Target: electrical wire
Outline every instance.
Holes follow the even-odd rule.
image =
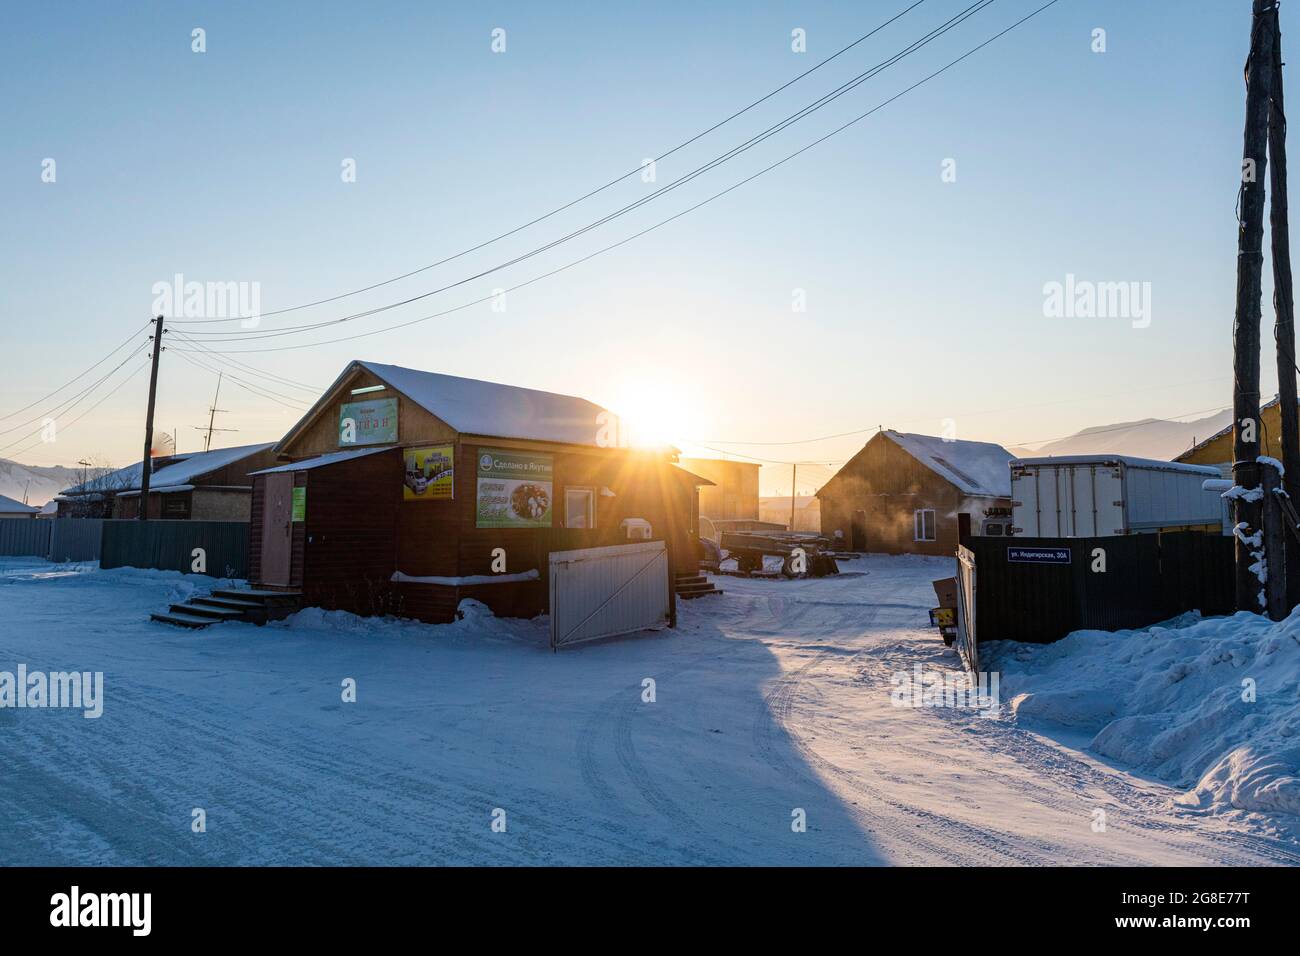
[[[136,330],[123,342],[88,368],[53,391],[23,407],[4,415],[0,415],[0,422],[16,416],[56,395],[101,365],[124,348],[145,328],[152,324],[152,320]]]
[[[237,332],[196,330],[191,334],[222,337],[214,341],[246,341],[280,337],[353,321],[414,303],[464,285],[525,261],[590,232],[671,192],[754,147],[854,89],[988,7],[997,0],[977,0],[962,11],[897,53],[746,141],[673,181],[595,221],[507,261],[443,286],[397,301],[330,320],[242,333]]]
[[[268,390],[264,390],[259,386],[255,386],[237,377],[232,373],[214,368],[200,361],[181,354],[183,360],[196,367],[215,375],[219,374],[245,390],[261,398],[266,399],[289,409],[300,412],[305,411],[309,406],[305,404],[297,404],[296,400],[278,393],[272,393]]]
[[[47,420],[52,419],[57,414],[62,414],[73,409],[96,388],[129,362],[131,358],[144,353],[138,352],[127,356],[122,362],[87,390],[83,390],[77,397],[64,403],[59,409],[42,417]],[[4,451],[25,441],[45,428],[44,422],[34,429],[10,443],[0,447],[0,451]]]
[[[495,298],[502,292],[512,292],[561,273],[640,238],[722,197],[786,163],[847,129],[939,76],[1060,1],[1050,0],[1033,11],[905,89],[804,146],[721,191],[673,215],[627,237],[554,269],[513,286],[445,310],[397,324],[353,335],[295,345],[259,348],[225,350],[226,354],[250,354],[260,352],[277,352],[345,342],[407,327],[467,309]]]
[[[263,313],[262,317],[274,316],[333,302],[394,283],[456,260],[516,234],[521,231],[546,220],[606,190],[643,170],[643,166],[638,166],[577,198],[508,231],[455,254],[397,276],[363,287],[314,301]],[[911,5],[802,73],[722,120],[673,147],[651,160],[656,163],[687,147],[768,100],[860,44],[922,4],[926,0],[916,0]],[[210,319],[206,320],[173,320],[187,324],[201,324],[232,321],[229,319]]]
[[[150,362],[146,360],[141,362],[132,372],[98,401],[67,424],[59,428],[60,432],[65,432],[74,426],[115,394],[124,386],[149,366]],[[14,454],[19,455],[46,442],[39,441],[18,450]]]
[[[40,431],[44,426],[43,422],[63,413],[80,403],[82,399],[110,377],[139,352],[129,354],[121,362],[102,377],[80,392],[51,409],[27,421],[0,431],[0,435],[7,434],[37,422],[42,422],[31,432],[16,440],[13,444],[23,441],[27,437]],[[13,446],[7,445],[0,447],[0,451]]]

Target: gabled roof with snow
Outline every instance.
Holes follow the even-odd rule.
[[[301,421],[294,426],[280,443],[280,448],[321,411],[341,385],[358,369],[369,371],[422,408],[460,433],[488,437],[524,439],[596,446],[603,427],[611,432],[618,424],[618,418],[606,409],[582,398],[516,386],[354,359]],[[366,398],[383,398],[382,392]]]
[[[168,463],[155,468],[151,476],[151,490],[191,484],[194,479],[232,464],[273,447],[274,443],[262,443],[174,456],[168,459]],[[90,492],[108,492],[139,491],[141,484],[142,462],[109,473],[100,478],[64,490],[61,494],[74,495]]]
[[[6,496],[0,494],[0,513],[34,514],[41,510],[36,507],[27,505]]]
[[[964,494],[975,496],[1009,497],[1011,492],[1009,463],[1014,456],[1002,446],[993,443],[957,440],[887,430],[882,433],[918,461],[955,486]]]

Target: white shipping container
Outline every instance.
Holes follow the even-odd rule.
[[[1017,458],[1010,461],[1013,534],[1032,537],[1090,537],[1153,532],[1164,529],[1213,526],[1222,529],[1225,511],[1220,494],[1202,489],[1204,481],[1221,477],[1218,468],[1112,455]]]

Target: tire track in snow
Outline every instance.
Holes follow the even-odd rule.
[[[799,774],[811,782],[812,776],[775,753],[774,737],[779,734],[787,738],[809,768],[819,767],[845,783],[850,789],[872,801],[879,816],[869,815],[863,822],[870,831],[878,833],[882,831],[903,842],[913,851],[921,850],[935,855],[946,862],[968,862],[1007,861],[1028,865],[1048,865],[1058,860],[1062,848],[1053,844],[987,827],[980,827],[954,817],[923,809],[897,800],[863,780],[859,773],[847,770],[824,758],[804,742],[788,724],[797,690],[810,679],[811,673],[829,658],[838,657],[837,650],[825,650],[794,672],[780,679],[766,698],[754,724],[756,747],[765,760],[774,760],[787,773]],[[838,608],[838,619],[831,624],[833,631],[856,631],[859,638],[864,637],[876,620],[880,607],[869,605],[864,619],[862,605],[826,602],[818,606]],[[951,844],[940,844],[913,833],[917,825],[907,826],[908,817],[949,832],[958,831],[964,844],[980,847],[982,853],[973,855],[956,851]],[[868,645],[851,654],[843,663],[847,667],[872,648]],[[885,808],[893,812],[893,819],[886,819]],[[890,605],[891,608],[907,608],[911,605]]]
[[[1108,826],[1120,835],[1129,829],[1151,844],[1203,861],[1207,865],[1252,865],[1260,862],[1260,857],[1285,865],[1300,865],[1300,854],[1266,837],[1232,830],[1216,834],[1220,838],[1208,846],[1195,839],[1199,830],[1193,819],[1166,805],[1166,798],[1118,772],[1111,773],[1086,761],[1067,748],[1055,746],[1027,730],[1004,721],[973,718],[963,713],[935,709],[933,716],[947,734],[969,731],[961,738],[988,756],[1008,757],[1039,774],[1040,779],[998,773],[997,784],[1037,804],[1078,819],[1102,800],[1045,781],[1069,780],[1071,787],[1091,787],[1115,803]],[[890,747],[930,763],[943,758],[944,754],[892,739]],[[873,657],[871,667],[862,669],[859,674],[872,670],[875,683],[886,684],[885,673],[894,665]],[[1126,850],[1120,862],[1144,863],[1150,855],[1133,856]],[[1168,835],[1189,836],[1192,842],[1166,838]],[[904,645],[891,649],[895,653],[908,653]],[[1156,783],[1156,787],[1173,790],[1167,785]]]

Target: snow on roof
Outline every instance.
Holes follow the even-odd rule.
[[[151,490],[164,487],[189,484],[197,477],[219,469],[273,447],[274,443],[263,443],[174,456],[168,460],[168,464],[156,468],[151,475]],[[61,493],[67,495],[81,494],[87,491],[117,491],[140,490],[142,463],[135,464],[115,471],[103,477],[66,489]]]
[[[1009,497],[1011,493],[1009,463],[1013,456],[1003,447],[994,443],[955,440],[886,430],[885,434],[914,458],[950,482],[966,495],[998,497]]]
[[[617,424],[617,418],[607,410],[582,398],[515,386],[358,360],[357,364],[367,369],[460,433],[505,438],[518,438],[574,444],[595,445],[603,424],[612,430]]]
[[[27,505],[6,496],[0,494],[0,513],[12,513],[33,514],[39,512],[39,508]]]
[[[1190,464],[1154,459],[1139,458],[1135,456],[1094,454],[1088,455],[1045,456],[1018,458],[1012,460],[1011,464],[1016,465],[1087,464],[1099,464],[1117,462],[1133,467],[1184,472],[1216,477],[1220,476],[1220,470],[1214,466]]]
[[[251,473],[251,475],[261,475],[301,471],[334,464],[341,462],[391,450],[397,446],[389,445],[378,447],[352,450],[330,453],[288,464],[277,466]]]

